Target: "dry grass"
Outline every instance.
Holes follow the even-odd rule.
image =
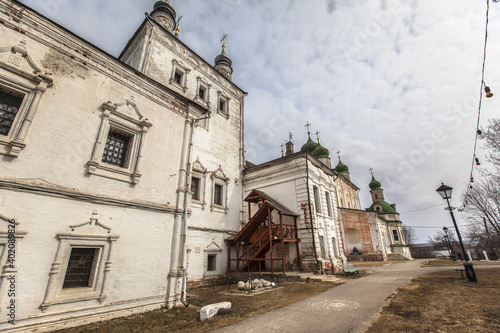
[[[115,319],[108,321],[65,330],[59,332],[84,333],[102,333],[125,332],[129,333],[138,332],[185,332],[194,333],[207,332],[225,326],[230,325],[258,314],[274,310],[296,302],[327,290],[337,285],[330,283],[316,283],[307,284],[303,282],[296,282],[292,283],[282,283],[279,288],[250,296],[241,295],[234,293],[228,293],[227,285],[189,290],[188,302],[191,306],[187,308],[177,309],[167,311],[163,310],[154,311],[129,317]],[[217,316],[209,320],[199,321],[199,308],[205,305],[222,301],[228,301],[232,303],[232,309],[242,311],[238,313]],[[236,286],[232,286],[233,291]]]
[[[452,270],[419,276],[408,285],[402,288],[392,301],[389,306],[385,307],[380,317],[369,329],[367,333],[392,332],[500,332],[500,268],[491,269],[476,269],[476,274],[479,282],[474,284],[460,279],[456,272]]]

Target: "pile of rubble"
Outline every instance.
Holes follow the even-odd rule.
[[[250,278],[247,282],[239,281],[237,284],[238,290],[243,290],[248,291],[261,289],[263,288],[274,287],[276,286],[274,282],[270,282],[263,279],[258,279],[250,280]]]

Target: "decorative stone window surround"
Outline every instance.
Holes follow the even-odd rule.
[[[173,58],[172,63],[172,72],[170,80],[169,79],[170,84],[175,86],[179,88],[185,92],[188,90],[187,83],[187,75],[190,71],[190,69],[181,62]],[[175,74],[177,73],[181,73],[181,80],[180,85],[175,79]]]
[[[206,205],[206,191],[205,189],[206,185],[206,181],[208,173],[207,169],[201,163],[198,156],[196,160],[193,164],[191,176],[200,179],[199,186],[199,200],[192,200],[191,203],[195,206],[200,206],[203,210]]]
[[[228,193],[227,189],[230,179],[226,176],[219,164],[219,168],[215,171],[211,173],[212,183],[212,191],[211,189],[212,196],[211,207],[210,205],[211,211],[223,212],[227,214],[228,209]],[[221,196],[222,196],[223,205],[218,205],[214,203],[215,191],[215,184],[222,186],[222,192]]]
[[[216,109],[217,109],[217,113],[223,116],[227,119],[229,118],[229,108],[230,98],[226,94],[221,91],[218,91],[218,99]],[[224,106],[222,111],[220,107],[221,101],[225,102],[224,103]]]
[[[123,102],[114,104],[110,102],[102,104],[101,109],[103,112],[102,119],[92,155],[91,159],[87,164],[87,173],[136,184],[140,181],[141,174],[142,153],[145,141],[145,136],[152,124],[142,114],[135,103],[129,99]],[[102,161],[102,157],[106,140],[110,129],[118,130],[131,136],[128,158],[124,167],[113,166]],[[134,110],[138,119],[134,119],[132,110]],[[125,109],[125,113],[121,112],[121,109]]]
[[[212,241],[204,250],[204,277],[216,276],[222,274],[222,253],[223,251],[221,247],[214,242],[216,241]],[[216,264],[215,270],[211,271],[208,271],[208,256],[210,255],[214,255],[216,256],[215,260]]]
[[[29,55],[27,50],[25,41],[21,41],[18,45],[12,46],[0,47],[0,87],[5,91],[23,96],[23,100],[10,129],[7,135],[0,135],[0,154],[14,157],[18,157],[20,153],[26,146],[25,140],[32,122],[36,114],[39,103],[44,92],[53,85],[53,81],[45,74],[41,74],[41,69],[37,67]]]
[[[56,254],[49,273],[49,278],[43,302],[40,307],[44,311],[51,306],[59,304],[64,304],[87,301],[99,301],[101,304],[106,298],[106,294],[108,275],[112,267],[113,244],[120,236],[109,234],[111,228],[100,222],[97,217],[97,211],[94,211],[91,220],[69,226],[73,232],[77,228],[85,226],[93,226],[94,229],[98,227],[106,230],[106,234],[69,233],[60,233],[55,236],[59,241],[59,243]],[[62,288],[72,248],[98,248],[96,268],[93,274],[92,281],[92,286],[85,288],[74,288],[64,289]]]
[[[211,84],[210,84],[202,78],[201,77],[197,77],[197,85],[196,94],[194,100],[208,108],[210,108],[210,92]],[[205,92],[203,98],[201,97],[199,92],[201,88],[203,88]]]

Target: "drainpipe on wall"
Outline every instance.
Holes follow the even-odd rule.
[[[313,218],[311,204],[310,196],[309,179],[308,157],[308,152],[306,150],[306,181],[307,193],[308,207],[310,216],[311,228],[313,246],[315,259],[316,261],[316,270],[319,266],[319,261],[317,255],[317,251],[315,243],[315,238],[313,222]]]
[[[186,168],[186,174],[184,195],[183,212],[182,226],[181,243],[181,253],[180,266],[182,271],[181,294],[180,301],[184,306],[188,305],[185,299],[186,297],[186,283],[187,271],[185,263],[187,240],[187,234],[188,204],[188,197],[191,186],[191,168],[192,152],[194,131],[194,127],[195,123],[201,120],[210,118],[211,113],[212,112],[208,111],[208,115],[205,117],[194,119],[192,119],[190,126],[191,131],[189,140],[188,149]]]

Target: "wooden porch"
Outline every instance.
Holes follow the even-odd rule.
[[[271,273],[275,274],[275,261],[281,261],[282,272],[286,273],[286,263],[285,244],[295,243],[298,263],[300,268],[300,260],[298,244],[299,240],[297,232],[297,214],[286,207],[263,192],[258,190],[253,190],[245,199],[248,204],[249,221],[235,238],[226,239],[229,248],[228,263],[228,272],[231,267],[231,263],[236,263],[236,267],[238,272],[262,271],[263,266],[270,269]],[[278,242],[281,246],[281,257],[275,257],[272,250]],[[252,217],[252,206],[259,207]],[[236,258],[232,258],[232,248],[236,250]],[[284,216],[288,220],[293,219],[293,222],[284,223]]]

